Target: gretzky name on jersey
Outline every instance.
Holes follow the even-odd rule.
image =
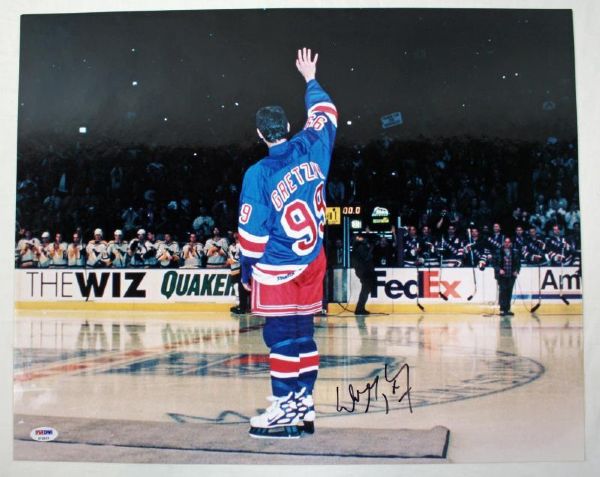
[[[240,239],[242,280],[248,280],[250,276],[261,284],[276,284],[288,281],[302,273],[318,257],[322,247],[326,214],[325,189],[336,131],[338,113],[328,94],[323,90],[315,79],[307,83],[305,98],[307,118],[304,128],[289,140],[270,147],[268,155],[246,170],[241,190],[238,229]]]
[[[298,190],[298,186],[301,186],[307,183],[318,179],[325,180],[326,178],[318,164],[314,162],[305,162],[297,166],[292,168],[291,171],[285,174],[282,180],[278,181],[276,188],[270,193],[271,200],[276,210],[280,211],[289,198]]]

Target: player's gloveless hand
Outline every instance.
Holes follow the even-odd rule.
[[[308,82],[315,78],[316,74],[316,65],[318,58],[318,53],[316,53],[313,59],[311,49],[305,48],[300,49],[302,50],[298,50],[298,55],[296,61],[296,66],[301,75],[303,76],[306,82]]]

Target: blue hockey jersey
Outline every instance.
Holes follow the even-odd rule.
[[[238,229],[242,254],[242,279],[247,278],[252,265],[252,277],[261,283],[270,284],[284,283],[299,275],[321,252],[326,217],[325,188],[337,126],[337,111],[330,98],[315,79],[307,83],[305,98],[307,120],[304,129],[288,141],[270,148],[268,156],[249,168],[245,174],[241,191]]]

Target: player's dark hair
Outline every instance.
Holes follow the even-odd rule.
[[[281,106],[267,106],[258,110],[256,114],[256,126],[263,136],[268,142],[273,142],[285,138],[288,132],[287,127],[288,121],[285,112]]]

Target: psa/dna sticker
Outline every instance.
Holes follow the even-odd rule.
[[[40,427],[32,430],[30,435],[33,440],[38,441],[51,441],[57,438],[59,432],[55,429],[50,427]]]

